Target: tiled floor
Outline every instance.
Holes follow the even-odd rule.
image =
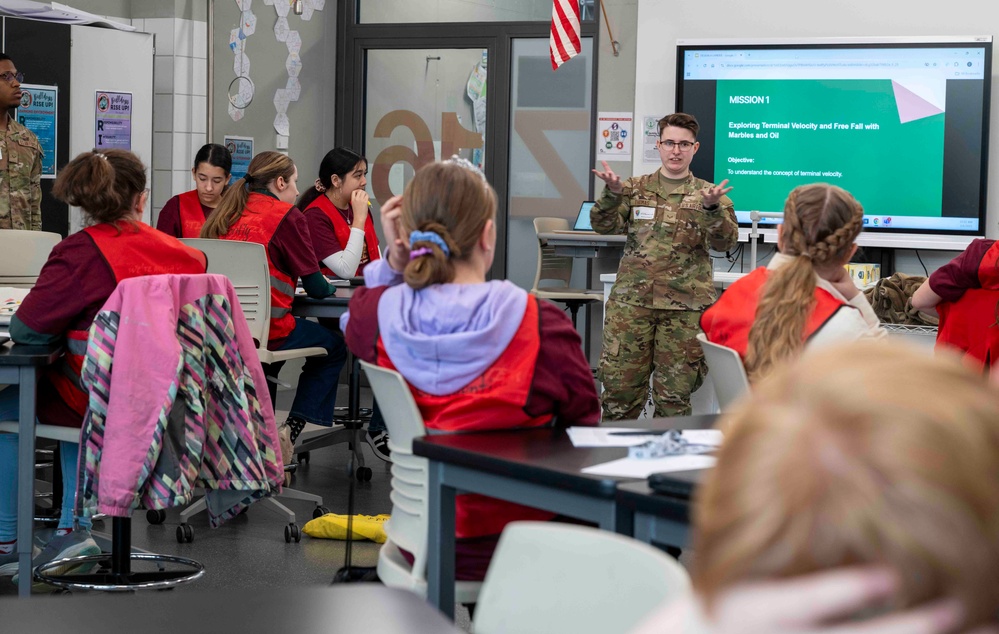
[[[262,505],[255,505],[245,514],[216,529],[209,528],[206,514],[195,516],[191,522],[195,532],[193,544],[178,544],[176,537],[179,509],[168,510],[165,523],[151,526],[146,520],[144,511],[135,512],[132,521],[132,539],[135,546],[155,552],[186,557],[200,561],[207,571],[200,581],[176,588],[175,592],[195,592],[205,588],[275,587],[293,585],[328,584],[344,562],[344,542],[303,536],[300,543],[286,543],[284,539],[285,518]],[[325,505],[334,513],[346,514],[350,480],[345,469],[349,454],[345,444],[313,451],[309,465],[301,465],[291,487],[321,495]],[[389,513],[390,472],[388,464],[376,458],[366,443],[364,449],[366,464],[374,470],[371,482],[355,483],[355,512],[361,514]],[[379,545],[371,542],[355,542],[352,551],[353,565],[375,566]],[[310,502],[281,501],[296,513],[300,528],[311,518],[314,506]],[[9,578],[0,579],[0,595],[14,595],[16,591]],[[290,392],[282,390],[278,398],[278,407],[288,407]],[[111,532],[110,521],[95,524],[95,532]],[[346,389],[341,388],[340,400],[346,403]],[[370,403],[370,395],[362,394],[362,404]],[[285,418],[279,409],[279,421]]]

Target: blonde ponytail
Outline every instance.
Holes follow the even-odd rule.
[[[800,186],[791,192],[785,204],[782,238],[782,253],[796,258],[793,262],[770,272],[762,290],[753,326],[749,334],[745,365],[750,381],[755,381],[767,375],[783,361],[796,357],[804,345],[805,326],[815,306],[816,267],[844,265],[851,254],[853,245],[862,228],[863,208],[850,194],[841,188],[826,184]]]

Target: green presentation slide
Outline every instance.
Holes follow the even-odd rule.
[[[870,214],[941,217],[942,201],[945,112],[938,112],[903,122],[906,104],[899,106],[891,79],[879,80],[718,80],[717,85],[717,121],[714,182],[727,178],[734,188],[731,195],[738,210],[781,211],[788,193],[798,185],[824,181],[850,191]]]

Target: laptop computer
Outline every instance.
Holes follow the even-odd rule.
[[[564,230],[556,230],[552,233],[564,233],[568,234],[577,233],[595,233],[592,228],[590,218],[590,210],[594,205],[596,201],[584,201],[581,205],[574,223],[572,229]]]

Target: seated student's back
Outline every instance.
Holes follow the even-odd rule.
[[[52,190],[55,198],[82,209],[88,226],[55,245],[37,280],[11,321],[10,332],[14,342],[32,344],[65,343],[66,353],[42,375],[37,388],[37,417],[44,424],[81,428],[90,399],[82,387],[81,376],[91,323],[121,280],[155,274],[200,274],[206,271],[205,255],[144,224],[141,220],[148,198],[145,167],[135,154],[122,150],[95,151],[79,155],[62,168]],[[89,536],[90,521],[86,517],[74,518],[73,505],[76,496],[78,443],[60,442],[64,501],[56,535],[32,563],[34,567],[64,557],[100,552]],[[0,434],[0,574],[13,573],[17,562],[7,561],[12,555],[16,517],[15,492],[17,488],[17,434]],[[16,418],[19,410],[18,386],[10,386],[0,392],[0,419]]]
[[[879,338],[885,336],[879,320],[863,294],[856,288],[845,267],[857,248],[856,239],[862,229],[863,209],[853,196],[841,188],[825,184],[798,186],[786,199],[783,223],[778,226],[778,250],[767,267],[758,268],[730,286],[702,316],[701,327],[710,341],[736,350],[743,358],[749,378],[754,381],[769,373],[781,363],[796,357],[803,348],[840,343],[861,338]]]
[[[348,347],[362,360],[398,370],[407,380],[428,429],[449,432],[543,426],[551,423],[593,425],[599,420],[599,406],[592,375],[571,320],[556,306],[529,294],[507,281],[485,281],[496,249],[495,193],[480,173],[469,165],[453,161],[429,165],[418,172],[403,195],[383,204],[381,218],[388,251],[383,259],[369,263],[364,272],[367,287],[357,289],[342,323]],[[512,520],[551,519],[554,514],[477,495],[461,495],[456,505],[458,579],[481,579],[502,528]]]

